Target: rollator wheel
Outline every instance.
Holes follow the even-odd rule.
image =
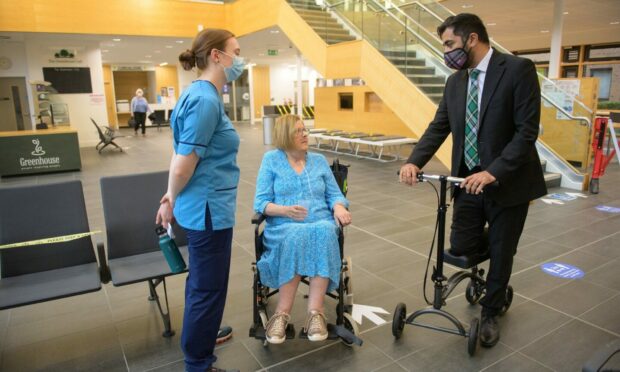
[[[506,313],[510,307],[513,300],[513,288],[509,285],[508,285],[506,293],[506,300],[504,305],[501,309],[498,315],[502,315]]]
[[[471,305],[475,305],[479,300],[481,296],[481,290],[480,292],[478,286],[474,280],[470,280],[468,284],[465,292],[465,296],[467,300]]]
[[[468,352],[470,356],[474,355],[476,351],[478,343],[479,329],[479,319],[477,318],[473,318],[470,327],[468,339]]]
[[[399,303],[396,307],[394,313],[392,327],[392,331],[393,335],[396,339],[400,338],[404,329],[405,324],[406,320],[406,305],[403,303]]]
[[[598,194],[599,192],[599,179],[591,179],[590,182],[590,192],[593,194]]]
[[[349,313],[344,313],[343,315],[343,319],[344,323],[343,326],[348,330],[352,332],[355,336],[359,337],[360,333],[357,324]],[[352,347],[354,344],[345,340],[342,337],[341,340],[346,346]]]

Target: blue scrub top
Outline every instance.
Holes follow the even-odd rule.
[[[174,150],[176,154],[189,155],[193,151],[198,155],[199,161],[192,177],[176,198],[174,216],[179,224],[186,229],[205,231],[205,215],[207,202],[210,210],[213,231],[234,227],[237,189],[239,178],[239,170],[236,160],[240,139],[226,114],[217,89],[210,81],[196,80],[184,91],[174,109],[171,121],[174,139]]]

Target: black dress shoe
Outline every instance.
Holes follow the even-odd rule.
[[[480,330],[480,344],[485,347],[493,347],[499,340],[499,335],[498,316],[482,314],[482,318]]]

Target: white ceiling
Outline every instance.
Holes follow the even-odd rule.
[[[521,50],[546,49],[550,47],[553,22],[554,0],[446,0],[441,3],[455,13],[467,12],[477,14],[487,25],[489,35],[503,46],[512,51]],[[564,0],[564,13],[562,42],[564,46],[587,44],[595,44],[616,43],[620,42],[620,0]]]

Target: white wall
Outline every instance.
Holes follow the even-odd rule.
[[[294,100],[295,94],[294,84],[297,79],[297,69],[289,64],[274,64],[270,66],[270,79],[271,103],[276,105],[283,104],[285,100]],[[322,77],[313,68],[305,66],[302,69],[302,80],[308,80],[309,88],[309,104],[314,106],[314,91],[316,84],[316,79]]]
[[[25,46],[28,65],[28,80],[43,80],[43,67],[90,67],[92,94],[99,95],[105,95],[104,89],[101,53],[98,42],[63,40],[62,37],[30,35],[25,37]],[[79,143],[81,147],[94,146],[99,142],[98,133],[90,120],[91,116],[98,123],[107,123],[107,112],[105,101],[98,103],[91,103],[91,94],[62,94],[58,96],[62,102],[68,104],[71,127],[78,130]],[[53,54],[62,48],[76,50],[76,62],[56,62]]]

